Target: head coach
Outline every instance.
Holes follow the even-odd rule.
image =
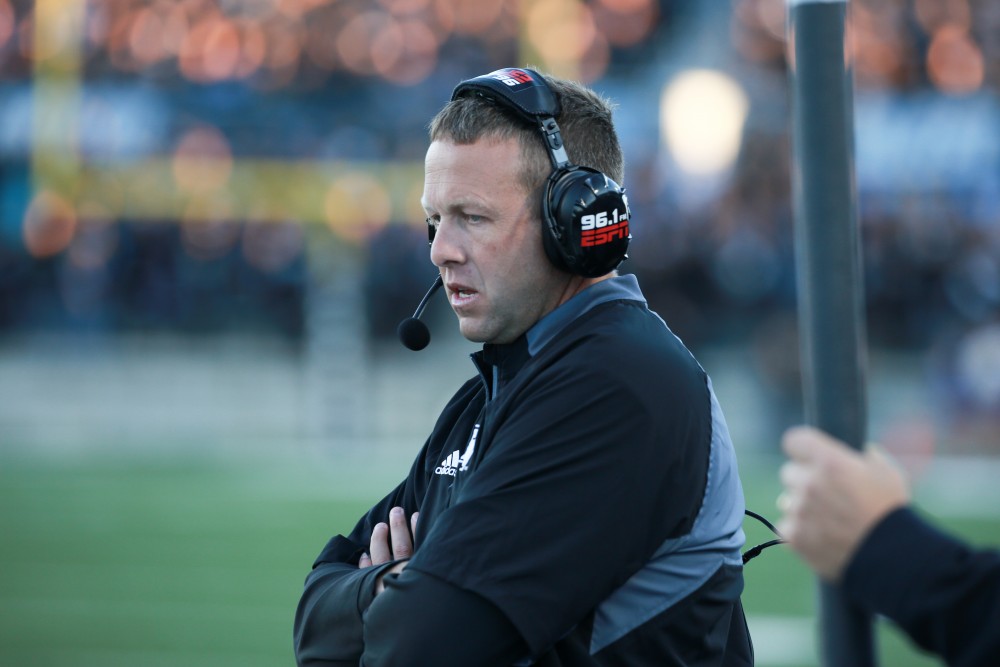
[[[589,665],[728,666],[752,664],[752,649],[741,606],[744,499],[729,433],[707,374],[659,316],[649,308],[634,276],[617,274],[631,240],[628,201],[622,188],[624,163],[608,102],[588,88],[527,69],[511,68],[463,81],[431,123],[422,200],[431,239],[430,256],[451,306],[463,336],[484,346],[472,356],[476,373],[450,398],[404,480],[344,535],[334,536],[320,553],[306,579],[294,622],[295,657],[300,665],[428,666]]]

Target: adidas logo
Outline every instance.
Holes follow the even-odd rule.
[[[447,475],[455,477],[458,471],[463,471],[467,470],[475,448],[480,425],[476,424],[465,452],[460,454],[459,450],[453,451],[435,470],[435,474],[440,475]]]
[[[456,466],[458,465],[460,458],[459,450],[456,450],[443,461],[435,470],[435,474],[455,476],[457,472]]]

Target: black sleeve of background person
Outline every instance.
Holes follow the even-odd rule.
[[[977,667],[997,664],[1000,646],[1000,552],[989,550],[975,550],[924,521],[910,508],[901,508],[887,515],[865,539],[846,570],[843,584],[846,592],[871,612],[884,615],[896,623],[920,646],[944,658],[950,667]]]
[[[432,450],[432,442],[429,438],[413,463],[406,480],[388,494],[362,517],[348,536],[337,535],[330,539],[314,562],[313,569],[306,578],[305,586],[296,611],[293,629],[293,638],[296,657],[300,664],[335,665],[339,659],[352,661],[355,666],[363,648],[361,615],[374,597],[374,580],[370,575],[374,569],[359,571],[357,567],[361,554],[369,551],[372,529],[376,523],[388,521],[389,510],[397,505],[403,507],[408,517],[419,508],[427,485],[427,460],[436,461],[438,452]],[[447,431],[450,424],[466,410],[479,410],[478,406],[470,404],[479,384],[476,378],[469,381],[457,392],[439,418],[434,432]],[[418,539],[422,529],[418,521]]]
[[[690,530],[704,495],[711,436],[711,409],[706,377],[696,362],[656,318],[621,311],[626,305],[612,307],[580,337],[564,336],[568,350],[549,366],[541,354],[519,373],[510,392],[511,403],[494,406],[505,414],[487,414],[485,432],[494,418],[501,424],[493,435],[481,436],[485,448],[473,474],[457,491],[454,504],[442,513],[408,566],[477,593],[496,605],[513,622],[535,656],[547,649],[641,567],[667,538],[683,536]]]
[[[365,651],[361,661],[362,667],[468,667],[508,667],[527,654],[527,648],[514,626],[495,606],[476,594],[456,587],[432,576],[407,569],[400,576],[390,575],[384,579],[386,589],[370,607],[365,617],[364,636]]]

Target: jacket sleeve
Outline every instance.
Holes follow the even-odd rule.
[[[362,667],[441,667],[475,665],[479,667],[508,667],[528,655],[528,650],[515,627],[497,607],[478,595],[421,572],[407,569],[400,575],[388,575],[384,581],[386,589],[369,608],[365,621]]]
[[[304,591],[297,610],[294,631],[295,648],[297,664],[303,666],[356,666],[363,651],[363,615],[374,598],[374,587],[378,575],[393,565],[395,561],[363,569],[348,563],[326,563],[318,565],[307,577]]]
[[[369,510],[348,536],[338,535],[331,538],[316,560],[307,578],[295,615],[293,637],[297,664],[303,666],[321,666],[357,665],[363,649],[363,615],[374,596],[374,587],[378,574],[393,565],[395,561],[359,570],[358,565],[361,554],[368,551],[374,525],[388,520],[389,510],[395,506],[403,507],[408,516],[419,510],[418,493],[421,484],[416,472],[421,470],[421,460],[419,456],[408,479]]]
[[[865,539],[846,570],[843,584],[846,592],[868,610],[890,618],[920,646],[940,656],[952,667],[969,667],[992,664],[1000,653],[1000,634],[996,630],[1000,625],[1000,552],[974,549],[930,525],[909,508],[901,508],[891,513],[880,522]]]

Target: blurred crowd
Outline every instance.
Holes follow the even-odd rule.
[[[84,3],[76,22],[81,35],[75,60],[53,54],[48,75],[40,4],[0,0],[0,171],[0,334],[50,330],[99,332],[164,330],[197,333],[237,330],[302,339],[310,286],[308,242],[324,226],[286,216],[239,219],[222,212],[187,220],[123,216],[37,195],[28,91],[39,76],[65,77],[69,69],[87,95],[100,90],[104,105],[90,110],[77,140],[82,159],[100,164],[144,154],[170,154],[192,127],[211,127],[229,158],[420,162],[425,146],[425,122],[458,80],[526,59],[543,67],[571,51],[578,75],[618,100],[636,244],[623,270],[638,273],[652,304],[690,346],[740,344],[754,348],[761,376],[789,395],[797,393],[796,304],[784,0],[728,0],[712,3],[679,3],[668,0],[536,0],[522,17],[513,2],[486,3],[458,0],[380,0],[376,2],[278,0]],[[957,415],[978,417],[1000,429],[1000,192],[1000,4],[986,0],[853,0],[847,40],[856,84],[858,205],[870,345],[931,352],[928,374]],[[683,174],[658,141],[648,139],[656,117],[648,90],[682,67],[694,65],[727,70],[746,92],[750,106],[736,163],[706,181]],[[421,220],[395,214],[349,242],[363,254],[368,328],[373,337],[391,337],[399,319],[411,312],[432,277]]]

